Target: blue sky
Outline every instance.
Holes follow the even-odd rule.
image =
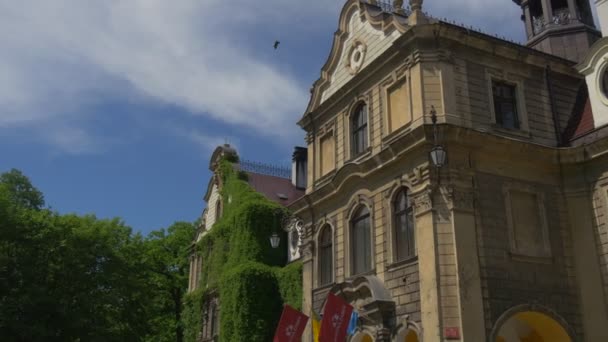
[[[208,160],[213,148],[227,140],[236,146],[242,158],[284,165],[288,165],[293,146],[303,144],[303,134],[295,123],[305,110],[311,85],[316,80],[329,52],[343,0],[270,0],[262,1],[240,0],[113,0],[99,1],[63,0],[45,1],[23,0],[0,0],[0,173],[15,167],[22,170],[45,195],[48,205],[63,213],[93,213],[100,217],[120,217],[135,229],[145,233],[168,225],[177,220],[195,221],[204,207],[203,197],[209,177]],[[425,10],[438,17],[445,17],[520,41],[524,38],[518,7],[509,0],[426,0]],[[275,38],[282,42],[277,52],[271,48]]]

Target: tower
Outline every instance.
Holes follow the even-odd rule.
[[[522,19],[526,24],[527,45],[535,49],[567,59],[578,62],[582,60],[590,47],[600,36],[594,25],[589,0],[512,0],[522,8],[523,12]]]

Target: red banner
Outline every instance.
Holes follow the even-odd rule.
[[[287,305],[285,305],[274,337],[273,342],[297,342],[301,341],[301,337],[308,321],[309,317]]]
[[[319,336],[319,342],[344,342],[347,335],[347,329],[349,325],[353,307],[340,298],[331,293],[329,293],[322,318]]]

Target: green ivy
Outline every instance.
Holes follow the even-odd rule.
[[[267,199],[248,184],[246,174],[234,169],[232,160],[223,160],[220,164],[219,170],[222,180],[223,216],[214,224],[213,229],[200,240],[196,247],[203,260],[199,288],[186,296],[184,302],[184,332],[186,341],[196,341],[201,329],[203,319],[202,313],[207,292],[218,291],[220,304],[220,341],[225,342],[250,341],[267,341],[271,340],[284,303],[300,309],[302,301],[301,273],[302,265],[298,262],[283,267],[287,259],[287,249],[284,245],[287,241],[287,234],[281,230],[282,223],[289,213],[287,209]],[[270,245],[269,236],[278,232],[281,236],[281,247],[274,249]]]

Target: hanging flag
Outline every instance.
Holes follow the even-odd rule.
[[[353,307],[340,298],[329,292],[323,315],[323,319],[321,323],[320,336],[320,342],[344,342],[346,338],[346,333],[350,320],[353,309]]]
[[[350,335],[354,335],[355,331],[356,330],[359,316],[358,312],[357,312],[353,310],[350,320],[349,325],[347,329],[347,334]]]
[[[288,305],[285,305],[274,337],[273,342],[299,342],[308,321],[309,317],[298,311]]]
[[[313,341],[314,342],[319,342],[319,335],[321,322],[321,318],[313,309],[311,317],[312,321]]]

